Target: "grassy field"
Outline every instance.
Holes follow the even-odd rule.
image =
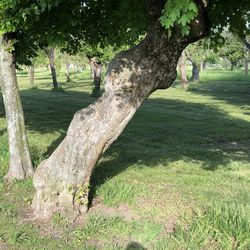
[[[4,183],[3,177],[7,170],[8,154],[6,124],[3,104],[0,98],[0,249],[108,249],[250,249],[250,82],[250,78],[246,79],[240,71],[233,72],[217,70],[208,70],[202,73],[200,84],[191,83],[187,91],[182,90],[178,81],[168,90],[157,91],[144,103],[121,136],[103,156],[94,172],[91,183],[91,197],[92,205],[82,224],[73,224],[56,213],[49,224],[36,223],[25,220],[34,192],[31,179],[23,182],[16,181],[12,184]],[[48,156],[63,138],[70,121],[77,110],[95,101],[90,95],[92,88],[92,82],[89,71],[72,76],[72,82],[66,84],[63,73],[59,78],[65,91],[57,92],[51,90],[51,80],[48,72],[36,72],[36,80],[37,88],[29,89],[27,71],[18,72],[18,77],[24,108],[32,157],[35,165]]]

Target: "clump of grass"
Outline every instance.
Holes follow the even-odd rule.
[[[104,204],[110,206],[116,206],[122,203],[132,205],[136,197],[140,191],[138,186],[137,186],[132,183],[126,182],[125,180],[121,180],[117,179],[116,180],[108,179],[97,191],[97,195],[99,195],[102,197],[103,201]]]
[[[127,221],[120,217],[116,217],[106,216],[99,214],[90,215],[84,227],[78,229],[74,231],[74,243],[77,245],[87,244],[93,240],[98,239],[102,241],[108,249],[112,249],[112,239],[117,239],[118,234],[120,239],[129,235],[131,240],[135,242],[144,242],[148,245],[157,240],[157,239],[163,230],[163,226],[154,222],[150,221]],[[127,241],[121,240],[121,246]]]
[[[63,87],[59,86],[58,88],[53,88],[52,91],[56,92],[65,93],[65,89]]]
[[[250,249],[250,240],[249,236],[250,228],[250,207],[227,202],[223,204],[214,204],[208,208],[206,212],[202,214],[197,214],[196,218],[195,218],[187,228],[177,225],[175,232],[171,235],[171,239],[180,247],[183,247],[189,249],[201,249],[209,247],[213,249]]]
[[[1,136],[0,137],[0,177],[3,176],[5,171],[6,171],[5,167],[8,165],[9,159],[8,143],[7,132],[6,132]],[[4,167],[4,168],[2,167],[3,165]]]
[[[23,244],[25,242],[31,242],[32,240],[32,236],[23,231],[16,231],[18,232],[13,232],[11,236],[10,237],[9,242],[12,244],[18,244],[16,243]]]
[[[69,221],[58,212],[56,214],[55,212],[53,216],[52,217],[51,222],[53,226],[54,227],[62,227],[67,228],[69,224]]]
[[[0,204],[0,212],[1,216],[4,216],[10,218],[15,218],[17,216],[17,212],[16,211],[13,207],[14,206],[8,205]]]
[[[100,214],[94,214],[96,215],[92,215],[89,217],[87,222],[83,228],[74,231],[74,235],[77,243],[83,243],[88,240],[98,235],[108,235],[111,230],[116,230],[125,233],[126,231],[130,231],[128,227],[129,227],[129,224],[121,218],[119,217],[110,217],[104,216]]]

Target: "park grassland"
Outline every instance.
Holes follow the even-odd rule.
[[[123,133],[100,160],[94,172],[91,183],[91,198],[93,205],[82,224],[73,225],[59,214],[55,214],[49,224],[35,223],[26,220],[33,194],[32,180],[16,181],[12,184],[5,183],[2,178],[6,172],[8,163],[8,153],[6,124],[2,98],[0,102],[0,249],[166,249],[250,249],[250,82],[250,78],[246,79],[240,71],[207,70],[201,74],[201,83],[191,83],[188,90],[184,91],[177,82],[167,90],[157,91],[144,103]],[[36,71],[36,88],[29,88],[27,71],[18,72],[18,77],[24,109],[32,158],[36,165],[49,156],[64,136],[70,121],[77,110],[94,102],[95,98],[91,97],[92,83],[89,72],[79,73],[72,77],[72,81],[66,84],[63,73],[59,78],[64,91],[52,91],[49,72]]]

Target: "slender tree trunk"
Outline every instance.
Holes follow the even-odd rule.
[[[207,66],[207,62],[203,62],[202,65],[202,69],[205,70]]]
[[[10,180],[15,179],[24,179],[33,175],[33,168],[31,160],[30,155],[24,120],[22,105],[16,78],[15,63],[14,56],[10,52],[10,43],[5,35],[4,37],[0,37],[0,76],[2,93],[5,107],[6,116],[8,133],[9,149],[9,155],[10,159],[9,166],[9,171],[5,177]]]
[[[48,48],[47,50],[46,48],[46,52],[49,59],[50,64],[49,64],[51,72],[53,84],[54,89],[58,89],[57,75],[56,71],[55,62],[55,49],[53,48]]]
[[[158,89],[165,89],[171,86],[176,77],[176,67],[181,53],[190,41],[195,42],[198,38],[192,34],[192,38],[181,38],[181,35],[177,30],[172,37],[168,38],[167,33],[158,21],[165,1],[151,0],[150,15],[151,27],[146,37],[135,47],[125,52],[121,53],[113,59],[109,65],[105,81],[105,92],[96,102],[88,107],[77,112],[74,117],[70,125],[65,138],[49,158],[41,163],[38,167],[34,177],[35,196],[32,205],[34,210],[34,214],[37,218],[44,219],[49,218],[53,213],[57,211],[70,218],[87,211],[89,187],[89,181],[94,167],[101,156],[118,137],[144,100],[153,92]],[[196,25],[195,34],[200,37],[204,31],[203,22],[199,21],[199,26]]]
[[[181,57],[179,59],[178,64],[180,75],[182,87],[184,89],[186,89],[188,85],[188,83],[186,71],[186,55],[184,50],[181,54]]]
[[[92,94],[97,97],[99,97],[101,94],[101,88],[100,90],[101,82],[102,66],[101,64],[97,64],[95,67],[94,78],[94,89]]]
[[[70,76],[70,64],[68,63],[66,63],[66,81],[69,82],[71,81]]]
[[[30,86],[33,87],[34,87],[34,75],[35,77],[34,73],[35,75],[34,69],[34,65],[32,65],[29,67],[30,79]]]
[[[94,67],[93,60],[95,60],[95,58],[92,58],[88,57],[90,67],[91,71],[91,75],[94,80],[94,70],[95,72]]]
[[[245,59],[245,76],[248,76],[249,72],[249,63],[248,59]]]
[[[247,77],[249,73],[249,50],[246,51],[245,66],[245,76]]]
[[[235,62],[231,62],[231,71],[234,71],[236,64]]]
[[[92,96],[99,97],[100,97],[101,93],[100,87],[101,85],[101,80],[102,68],[102,64],[99,62],[97,62],[96,58],[90,58],[89,61],[90,66],[93,74],[94,80],[94,87],[92,92]]]
[[[200,75],[199,77],[200,73],[200,65],[195,62],[193,62],[192,65],[192,81],[194,82],[198,82],[200,79]]]

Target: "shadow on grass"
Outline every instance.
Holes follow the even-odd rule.
[[[250,161],[250,138],[249,133],[250,127],[250,123],[244,120],[234,118],[220,110],[204,104],[199,104],[177,100],[173,100],[152,98],[146,101],[129,124],[121,136],[111,147],[105,154],[104,158],[111,159],[107,161],[100,161],[93,174],[91,182],[93,187],[91,195],[93,198],[96,188],[100,185],[108,178],[111,178],[132,166],[138,167],[138,162],[148,167],[154,167],[160,164],[167,167],[172,163],[179,160],[190,163],[194,161],[199,163],[202,168],[209,170],[215,170],[220,167],[229,168],[232,161]],[[36,131],[42,134],[52,133],[60,131],[61,136],[49,146],[46,155],[50,155],[64,137],[65,132],[76,111],[87,106],[95,101],[88,93],[84,93],[73,91],[69,91],[62,93],[39,89],[37,90],[25,90],[21,92],[26,119],[26,123],[29,131]],[[3,109],[2,100],[0,100],[0,114]],[[241,96],[236,96],[241,100]]]
[[[0,137],[5,133],[7,132],[7,129],[0,129]]]
[[[189,90],[190,91],[194,93],[206,96],[210,96],[217,100],[222,100],[228,102],[229,104],[236,105],[242,107],[246,105],[250,106],[250,82],[244,81],[221,81],[219,82],[213,82],[211,85],[211,82],[206,82],[200,83],[196,85],[192,85]],[[250,107],[248,107],[248,111],[250,111]]]
[[[193,161],[205,170],[214,171],[220,168],[231,170],[233,161],[237,161],[250,162],[250,136],[248,132],[250,128],[250,123],[244,120],[233,118],[222,112],[206,105],[190,103],[177,100],[155,99],[149,99],[142,107],[121,136],[111,147],[103,157],[111,160],[100,161],[93,173],[91,182],[92,188],[90,196],[94,198],[96,189],[108,179],[113,177],[124,171],[129,167],[139,168],[140,166],[153,167],[161,165],[165,167],[171,167],[171,163],[181,160],[192,165]]]

